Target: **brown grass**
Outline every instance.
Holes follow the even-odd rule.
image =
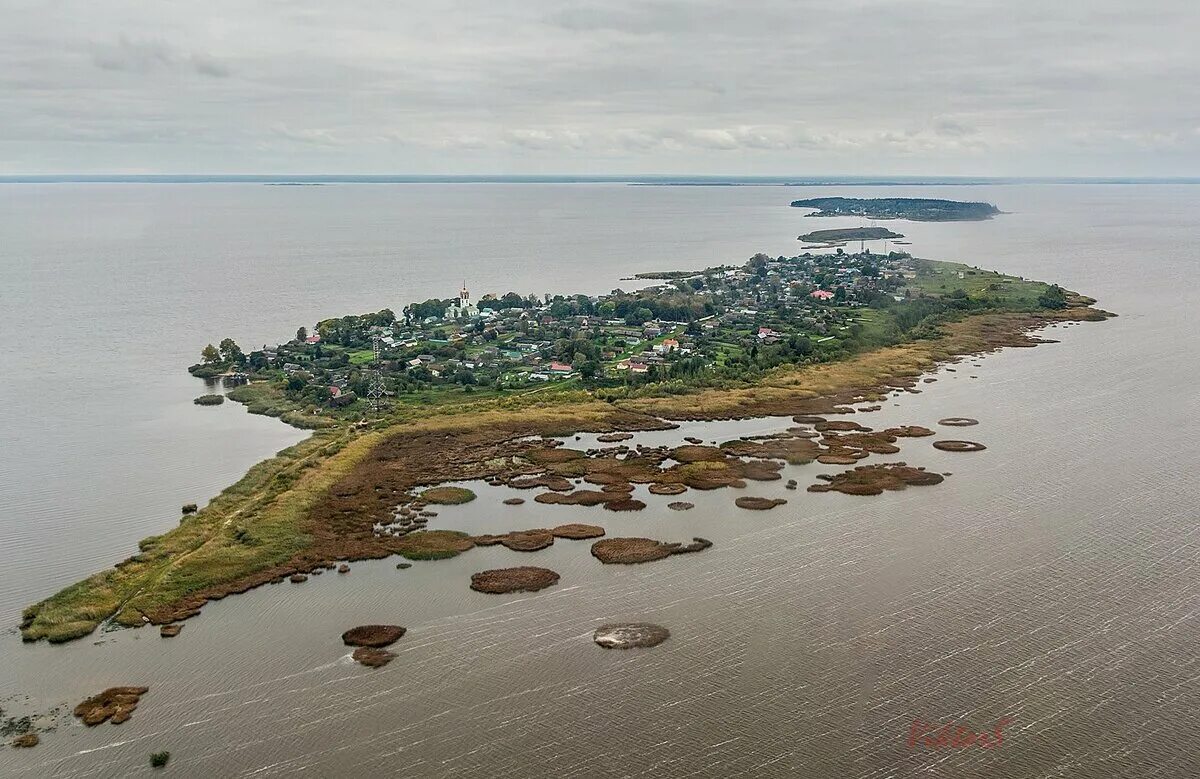
[[[836,491],[851,495],[879,495],[885,490],[902,490],[909,486],[927,486],[941,483],[945,479],[939,474],[900,463],[863,466],[834,475],[821,474],[817,477],[825,479],[827,483],[810,485],[808,492],[821,492]]]
[[[470,588],[475,591],[492,594],[499,594],[515,592],[535,592],[556,584],[559,580],[559,574],[549,569],[536,567],[523,566],[510,568],[486,570],[472,575]]]
[[[128,720],[139,703],[140,697],[148,691],[149,687],[123,686],[109,688],[97,695],[88,698],[76,706],[73,711],[74,715],[89,727],[100,724],[105,721],[110,721],[114,724],[120,724]]]

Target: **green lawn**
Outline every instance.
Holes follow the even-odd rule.
[[[973,300],[987,296],[993,301],[993,305],[1009,307],[1019,310],[1039,309],[1038,299],[1049,287],[1046,283],[1025,280],[991,271],[976,269],[963,264],[937,261],[919,261],[921,270],[915,279],[907,279],[907,285],[931,295],[944,295],[956,289],[963,289]],[[961,271],[963,278],[957,277]]]

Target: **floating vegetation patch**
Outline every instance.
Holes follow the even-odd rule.
[[[671,636],[667,628],[651,623],[618,623],[601,626],[594,631],[593,640],[596,644],[604,648],[615,649],[646,648],[659,645]]]
[[[420,494],[420,498],[423,502],[444,505],[454,505],[467,503],[475,499],[477,495],[471,490],[466,488],[449,486],[442,486],[424,490]]]
[[[472,575],[470,588],[475,591],[492,594],[499,594],[515,592],[535,592],[553,585],[559,581],[559,574],[549,569],[528,566],[487,570]]]
[[[356,648],[352,654],[353,660],[365,666],[376,668],[385,666],[393,660],[397,655],[390,651],[380,648],[363,646]]]
[[[406,628],[396,625],[387,625],[373,624],[355,627],[343,633],[341,637],[344,644],[348,646],[369,647],[379,648],[388,646],[400,639],[406,632]]]
[[[836,491],[851,495],[879,495],[885,490],[902,490],[909,486],[925,486],[938,484],[945,480],[940,474],[927,471],[923,468],[913,467],[900,463],[861,466],[835,475],[819,474],[817,478],[822,479],[827,483],[813,484],[807,488],[809,492],[823,492]]]
[[[711,547],[712,543],[706,539],[694,538],[692,543],[664,542],[646,538],[634,537],[621,537],[601,540],[592,545],[591,554],[605,564],[634,564],[660,560],[675,554],[697,552]]]
[[[787,503],[787,499],[775,499],[759,497],[740,497],[735,500],[735,504],[740,508],[752,510],[768,510]]]
[[[981,443],[962,440],[939,440],[932,443],[934,448],[945,451],[962,452],[972,452],[985,450],[987,447]]]
[[[148,692],[148,686],[123,686],[109,688],[97,695],[88,698],[73,709],[73,714],[89,727],[110,721],[114,724],[121,724],[129,719],[139,703],[141,696]]]

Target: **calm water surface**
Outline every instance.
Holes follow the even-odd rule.
[[[190,776],[417,776],[1186,777],[1200,774],[1199,539],[1200,357],[1197,214],[1200,188],[1163,186],[847,187],[845,194],[989,199],[1011,213],[985,224],[899,224],[918,254],[1064,282],[1122,315],[1106,323],[1046,330],[1063,343],[987,356],[889,403],[866,424],[932,424],[943,415],[977,416],[985,453],[942,453],[916,438],[898,458],[953,474],[943,485],[868,498],[784,491],[783,481],[686,496],[697,508],[671,513],[660,496],[638,515],[534,504],[502,506],[509,489],[480,487],[477,502],[440,511],[437,526],[495,531],[575,520],[603,524],[611,534],[712,538],[712,550],[641,566],[600,566],[577,541],[525,556],[495,546],[397,572],[394,560],[354,563],[352,574],[274,586],[210,605],[171,642],[145,630],[100,634],[66,646],[22,645],[15,630],[20,607],[136,551],[136,540],[175,525],[181,503],[207,500],[255,462],[304,435],[235,406],[193,407],[204,386],[182,372],[203,344],[230,334],[246,347],[282,340],[319,318],[451,294],[464,277],[474,292],[606,292],[637,271],[741,261],[755,252],[787,253],[813,224],[785,203],[829,189],[624,187],[617,185],[464,185],[295,187],[130,185],[0,186],[0,377],[0,626],[0,705],[11,713],[44,712],[117,683],[152,687],[130,723],[86,729],[61,716],[36,750],[0,749],[0,775],[23,777],[148,775],[148,753],[170,749],[172,773]],[[911,750],[905,742],[913,719],[990,728],[1003,716],[1013,720],[999,749]],[[362,621],[398,622],[410,628],[391,666],[373,671],[352,664],[337,635]],[[466,588],[471,572],[511,564],[542,564],[563,574],[559,586],[535,595],[483,596]],[[604,621],[635,619],[667,624],[674,637],[653,651],[607,652],[592,645],[589,632]],[[770,432],[787,423],[766,419],[642,435],[646,442]],[[762,514],[732,507],[738,493],[788,497],[788,505]],[[802,486],[830,467],[787,467]]]

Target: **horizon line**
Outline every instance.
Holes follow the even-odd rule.
[[[701,185],[866,186],[904,185],[915,186],[1032,183],[1131,184],[1140,183],[1200,183],[1199,176],[982,176],[960,175],[801,175],[677,174],[651,173],[625,174],[489,174],[485,173],[435,174],[225,173],[55,173],[51,174],[0,174],[0,183],[270,183],[278,184],[363,183],[617,183],[663,185]]]

